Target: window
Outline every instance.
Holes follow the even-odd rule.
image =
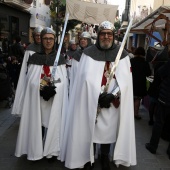
[[[33,0],[33,7],[36,7],[37,0]]]

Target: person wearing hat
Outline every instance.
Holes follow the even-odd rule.
[[[120,47],[114,44],[114,33],[115,29],[112,23],[105,21],[99,25],[97,42],[83,51],[76,76],[74,81],[75,81],[69,101],[68,112],[61,154],[61,160],[65,162],[65,166],[71,169],[78,168],[82,168],[86,170],[93,169],[95,150],[95,144],[100,144],[101,162],[102,170],[110,170],[109,157],[117,166],[122,165],[127,166],[136,165],[136,147],[135,140],[134,121],[133,98],[132,78],[131,67],[128,54],[124,49],[118,65],[116,68],[115,74],[111,80],[109,87],[108,92],[103,92],[105,87],[110,70],[114,63]],[[115,144],[115,148],[111,157],[108,156],[111,152],[111,145]]]
[[[60,56],[59,60],[56,67],[53,66],[56,57],[55,42],[56,34],[51,28],[47,27],[42,30],[40,35],[41,41],[41,52],[32,52],[28,60],[27,71],[22,71],[20,76],[22,76],[22,82],[27,82],[21,88],[16,90],[16,96],[21,95],[18,102],[15,97],[14,105],[12,110],[12,114],[17,116],[21,116],[20,126],[19,129],[16,146],[15,156],[19,157],[26,153],[27,159],[33,161],[41,159],[45,156],[45,157],[50,158],[59,155],[61,145],[63,127],[64,127],[63,123],[66,115],[66,108],[68,100],[68,82],[65,61],[64,57]],[[57,68],[56,69],[53,75],[53,68]],[[42,126],[44,127],[45,132],[44,134]]]
[[[79,40],[79,44],[80,48],[75,51],[72,56],[72,66],[70,72],[70,87],[69,89],[71,94],[71,91],[74,81],[75,76],[78,70],[78,67],[81,56],[85,48],[86,48],[92,45],[91,40],[91,36],[89,32],[82,32],[82,34],[80,36]]]
[[[29,45],[26,49],[24,55],[22,63],[22,65],[20,65],[20,69],[23,73],[25,71],[26,73],[28,59],[29,57],[32,53],[33,52],[40,52],[41,47],[41,43],[40,34],[43,28],[39,26],[35,28],[32,34],[33,36],[34,42]],[[24,79],[20,77],[22,76],[19,77],[19,74],[18,76],[18,82],[16,86],[15,85],[15,90],[16,88],[21,89],[21,85],[22,87],[23,85],[24,81],[23,83],[20,79]]]
[[[41,51],[41,41],[40,34],[43,29],[41,26],[37,26],[39,27],[36,27],[32,33],[32,35],[34,42],[29,45],[26,50],[28,51],[32,51],[39,52]]]

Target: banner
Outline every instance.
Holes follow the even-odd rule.
[[[78,0],[66,0],[66,13],[69,13],[69,20],[74,19],[81,21],[85,23],[92,24],[98,24],[102,22],[107,20],[113,23],[115,22],[116,15],[118,7],[118,5],[96,4],[98,3],[96,3],[86,2]]]

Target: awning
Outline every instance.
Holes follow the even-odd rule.
[[[169,21],[170,15],[170,6],[161,6],[156,10],[154,11],[144,19],[141,21],[132,26],[131,32],[142,32],[151,28],[153,22],[156,22],[154,23],[155,29],[158,28],[158,29],[161,28],[165,28],[166,19],[168,19]]]

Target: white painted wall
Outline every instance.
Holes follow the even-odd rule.
[[[139,14],[140,16],[140,14],[144,5],[145,6],[148,8],[148,12],[151,13],[154,9],[153,8],[154,4],[154,0],[141,0],[143,1],[139,0],[131,0],[131,2],[130,15],[132,15],[136,12],[137,17]]]
[[[139,15],[141,11],[143,6],[146,6],[148,9],[149,14],[161,6],[164,5],[170,6],[170,0],[131,0],[131,7],[130,12],[131,16],[135,11],[137,16],[138,15]]]

